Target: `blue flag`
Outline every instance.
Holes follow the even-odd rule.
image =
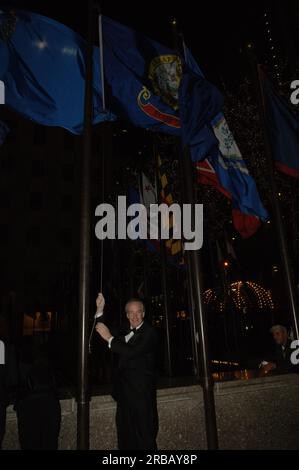
[[[233,212],[233,220],[235,227],[240,233],[245,238],[254,234],[260,225],[261,221],[266,221],[269,217],[267,212],[262,203],[254,180],[249,173],[248,169],[232,133],[223,114],[219,113],[205,128],[206,132],[206,138],[203,143],[204,149],[200,149],[200,141],[193,149],[193,160],[200,162],[197,166],[200,183],[213,185],[227,197],[232,200]],[[189,50],[185,47],[185,56],[187,64],[196,74],[202,75],[201,70]],[[202,155],[204,154],[206,147],[210,147],[212,150],[208,158],[202,161]],[[215,137],[217,142],[217,146],[214,146],[214,141]]]
[[[8,127],[4,122],[0,121],[0,146],[3,145],[4,141],[5,141],[6,137],[9,132],[10,131]]]
[[[210,112],[210,118],[203,127],[195,132],[196,127],[192,122],[194,118],[190,117],[188,119],[188,107],[186,104],[186,93],[182,88],[180,96],[181,100],[181,105],[185,112],[182,117],[183,123],[183,135],[187,133],[187,139],[189,133],[189,146],[192,160],[195,162],[201,161],[208,157],[217,157],[219,152],[219,143],[215,135],[212,124],[212,119],[219,115],[220,109],[216,110],[215,103],[212,96],[211,104],[212,108],[212,112]],[[204,78],[204,75],[192,55],[189,49],[184,45],[184,52],[185,68],[187,72],[183,80],[186,89],[189,79],[190,81],[190,73],[199,80]],[[223,105],[223,100],[219,94],[219,99]],[[193,116],[193,110],[191,110],[191,116]],[[186,118],[183,117],[185,113]],[[192,101],[190,101],[192,107]]]
[[[109,101],[112,111],[137,126],[160,132],[182,136],[182,132],[179,108],[180,101],[187,105],[193,103],[191,118],[193,124],[185,127],[184,137],[188,144],[193,145],[194,133],[197,140],[205,124],[219,112],[222,106],[222,98],[218,90],[205,80],[203,76],[196,76],[189,70],[185,71],[181,59],[174,51],[106,17],[102,18],[103,29],[105,77],[110,88]],[[184,100],[179,99],[180,89],[184,96]],[[181,115],[187,119],[184,106]],[[204,141],[206,129],[200,139]],[[206,152],[202,157],[206,157]]]
[[[299,178],[299,120],[282,97],[276,92],[271,82],[264,76],[262,79],[266,111],[267,125],[267,129],[271,144],[273,156],[278,170],[290,176]]]
[[[217,88],[210,84],[195,70],[191,69],[185,64],[179,91],[179,109],[182,131],[182,140],[183,146],[188,145],[191,152],[191,156],[194,161],[199,161],[216,152],[217,154],[218,143],[210,123],[219,113],[223,106],[223,98]]]
[[[86,64],[85,66],[86,43],[80,36],[67,27],[53,20],[37,14],[23,11],[11,12],[0,11],[0,79],[5,83],[5,97],[7,105],[28,118],[42,125],[64,127],[77,135],[83,132]],[[94,123],[112,119],[112,114],[103,112],[99,66],[99,51],[95,47],[94,54],[94,94],[93,105]]]

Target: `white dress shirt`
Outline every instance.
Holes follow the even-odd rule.
[[[132,331],[126,335],[125,337],[125,341],[127,344],[134,335],[136,333],[133,331]],[[100,312],[96,312],[95,318],[97,319],[103,316],[104,311],[98,311]],[[111,343],[114,338],[113,336],[109,339],[108,343],[108,347],[111,348]],[[136,331],[140,329],[144,322],[143,320],[140,325],[138,325],[135,329]],[[134,330],[134,328],[132,327],[129,328],[132,330]]]

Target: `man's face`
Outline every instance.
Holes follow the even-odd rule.
[[[144,313],[142,304],[139,302],[130,302],[127,306],[127,317],[132,328],[137,328],[142,322],[144,318]]]
[[[287,341],[287,333],[283,330],[275,330],[273,333],[273,338],[276,344],[279,345],[284,345]]]

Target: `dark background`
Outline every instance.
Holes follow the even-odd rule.
[[[0,177],[1,205],[1,315],[8,320],[8,335],[21,351],[22,361],[26,355],[47,354],[56,365],[63,385],[74,383],[76,374],[77,297],[78,285],[80,160],[82,156],[82,138],[73,136],[63,129],[45,128],[25,120],[8,109],[1,109],[1,117],[12,130],[0,151],[1,173]],[[299,8],[297,0],[284,1],[238,2],[181,2],[179,6],[167,1],[141,2],[102,1],[102,13],[171,46],[171,18],[176,18],[190,48],[208,78],[230,95],[229,109],[235,108],[233,123],[243,114],[249,118],[242,125],[254,128],[249,138],[235,127],[242,152],[249,165],[259,156],[253,150],[257,124],[251,123],[252,116],[248,110],[238,110],[239,89],[250,74],[244,47],[248,41],[253,43],[260,62],[266,64],[272,79],[279,82],[276,65],[287,83],[296,78],[299,30]],[[232,339],[228,348],[223,340],[223,317],[217,318],[217,306],[210,306],[210,337],[213,358],[240,362],[243,367],[256,368],[259,360],[272,347],[268,328],[278,320],[290,327],[290,314],[286,302],[277,242],[273,225],[263,227],[252,239],[244,241],[235,233],[228,220],[210,211],[203,250],[205,287],[221,291],[223,271],[215,258],[215,226],[218,221],[225,229],[236,250],[238,261],[233,260],[228,281],[256,281],[271,290],[276,302],[276,311],[258,311],[253,305],[250,317],[236,322],[229,319],[228,326]],[[112,321],[116,323],[123,319],[123,305],[129,296],[138,294],[139,285],[144,282],[141,295],[145,298],[149,318],[161,331],[161,375],[165,374],[165,328],[161,290],[161,277],[159,257],[129,243],[107,243],[105,244],[104,289]],[[127,185],[134,183],[135,170],[150,171],[151,139],[144,131],[135,129],[124,123],[115,123],[106,134],[98,125],[94,131],[92,194],[94,208],[101,201],[103,184],[101,161],[104,141],[105,153],[111,157],[106,163],[105,199],[111,203],[117,194],[126,194]],[[168,266],[170,290],[172,337],[176,375],[192,375],[192,356],[186,274]],[[16,1],[0,5],[38,12],[65,24],[86,37],[87,2],[50,1]],[[38,313],[53,312],[52,332],[36,336],[35,340],[22,337],[24,314],[33,317]],[[110,381],[110,358],[98,342],[91,373],[95,384]],[[93,239],[92,281],[91,294],[94,300],[99,288],[100,245]],[[293,181],[286,179],[281,183],[286,195],[287,208],[298,203]],[[292,257],[296,268],[299,248],[293,242],[298,235],[295,222],[287,226]],[[226,202],[204,189],[207,202],[231,214]],[[257,165],[251,168],[265,202],[269,206],[266,183],[259,177]],[[287,224],[291,219],[290,213],[286,212]],[[229,318],[237,312],[228,311]],[[176,174],[171,165],[170,173]]]
[[[102,13],[170,46],[172,41],[170,23],[172,18],[176,18],[185,37],[186,42],[193,52],[210,79],[217,80],[227,79],[231,82],[239,82],[244,72],[244,66],[241,52],[245,44],[249,41],[253,41],[256,46],[260,59],[268,60],[267,28],[265,26],[265,13],[270,17],[274,41],[278,44],[284,53],[292,54],[289,35],[298,42],[299,25],[299,8],[297,0],[262,0],[258,2],[240,2],[236,1],[224,2],[191,2],[152,1],[144,3],[104,0],[101,2]],[[50,1],[26,1],[1,2],[1,4],[33,11],[50,17],[67,25],[86,37],[86,2]]]

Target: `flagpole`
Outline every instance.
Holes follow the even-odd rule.
[[[102,99],[102,107],[104,113],[107,111],[106,106],[105,80],[104,57],[103,33],[102,22],[102,12],[100,0],[94,4],[97,10],[98,16],[98,28],[99,50],[100,76],[101,81]],[[102,148],[102,203],[104,203],[105,193],[104,177],[105,171],[105,155],[106,147],[103,143]],[[100,292],[104,291],[103,290],[103,276],[104,254],[104,242],[105,241],[101,240],[101,247],[100,270]],[[103,123],[106,127],[109,125],[107,121]]]
[[[98,24],[99,52],[100,75],[102,94],[102,107],[103,113],[107,111],[106,107],[104,66],[103,49],[102,21],[101,7],[99,2],[94,2],[93,7],[98,14]],[[105,203],[105,166],[106,158],[105,160],[106,148],[106,137],[110,130],[110,122],[105,120],[102,124],[101,145],[102,149],[101,162],[101,175],[102,179],[101,183],[101,203]],[[103,290],[103,281],[104,259],[104,240],[100,240],[100,259],[99,282],[97,288],[102,294]],[[92,341],[95,330],[96,322],[96,318],[94,318],[88,341],[88,348],[89,354],[92,354]]]
[[[199,354],[197,343],[197,331],[196,326],[194,320],[195,313],[194,312],[195,307],[194,306],[194,301],[192,293],[192,273],[191,273],[188,264],[187,269],[187,278],[186,278],[188,294],[187,296],[188,300],[188,305],[190,314],[191,334],[192,343],[193,365],[193,369],[195,378],[198,379],[200,378],[200,362],[198,354]]]
[[[279,241],[281,256],[289,302],[290,309],[292,314],[292,322],[296,339],[299,339],[299,313],[297,297],[293,274],[284,224],[280,203],[278,196],[278,190],[274,170],[271,143],[267,132],[266,119],[266,112],[263,87],[262,87],[260,66],[257,62],[254,52],[252,44],[248,44],[247,47],[248,56],[250,61],[255,86],[263,132],[265,152],[268,165],[269,179],[272,192],[272,196],[271,200],[276,224]]]
[[[77,450],[88,450],[89,446],[89,404],[88,381],[88,358],[89,352],[88,348],[90,300],[89,298],[90,274],[90,245],[91,227],[90,178],[91,162],[92,140],[92,123],[93,111],[92,106],[93,90],[92,85],[93,69],[92,65],[93,49],[93,0],[88,0],[88,39],[86,53],[85,107],[84,124],[84,137],[82,167],[81,194],[80,248],[79,289],[78,347],[78,381],[77,404]]]
[[[203,300],[203,285],[201,273],[201,261],[200,250],[195,251],[187,251],[187,258],[188,266],[192,283],[192,290],[194,302],[193,320],[195,327],[194,331],[195,337],[194,339],[198,349],[198,355],[200,359],[200,379],[203,392],[206,432],[207,444],[209,450],[218,450],[218,440],[217,423],[214,394],[214,385],[212,376],[210,370],[210,366],[208,342],[208,322]],[[194,171],[190,153],[188,146],[185,146],[181,155],[183,176],[183,181],[184,185],[183,190],[185,203],[194,206],[196,202],[195,196]],[[182,56],[176,19],[172,23],[174,48],[180,56]]]
[[[164,312],[166,331],[167,360],[167,373],[168,377],[172,377],[173,373],[172,372],[172,353],[171,346],[170,323],[170,319],[169,296],[169,289],[167,275],[167,254],[165,242],[164,240],[160,240],[161,263],[162,271],[162,286],[163,298]]]
[[[172,350],[171,346],[170,323],[169,293],[169,288],[167,276],[167,257],[166,242],[160,238],[160,253],[162,276],[162,284],[163,302],[165,322],[166,332],[167,363],[167,375],[172,378]],[[153,148],[153,153],[155,162],[156,176],[156,185],[157,197],[158,205],[162,203],[161,193],[162,189],[159,174],[159,155],[157,151],[156,145],[154,143]]]
[[[200,377],[200,364],[198,343],[197,338],[198,338],[197,331],[197,327],[195,323],[195,311],[194,300],[192,290],[192,273],[190,268],[190,264],[187,259],[187,255],[184,251],[183,242],[182,244],[182,248],[184,259],[186,259],[187,274],[186,278],[187,286],[187,290],[188,306],[190,314],[190,324],[192,348],[193,360],[193,367],[194,375],[198,380]],[[181,189],[181,204],[183,204],[186,199],[185,194],[185,187],[183,175],[184,173],[182,160],[181,153],[179,149],[177,149],[177,155],[179,164],[179,168]]]
[[[105,82],[104,63],[103,42],[102,23],[102,19],[101,8],[99,4],[98,6],[98,15],[99,13],[98,19],[99,39],[100,62],[100,75],[101,79],[102,95],[102,102],[103,112],[107,111],[106,110],[106,105],[105,86]]]

